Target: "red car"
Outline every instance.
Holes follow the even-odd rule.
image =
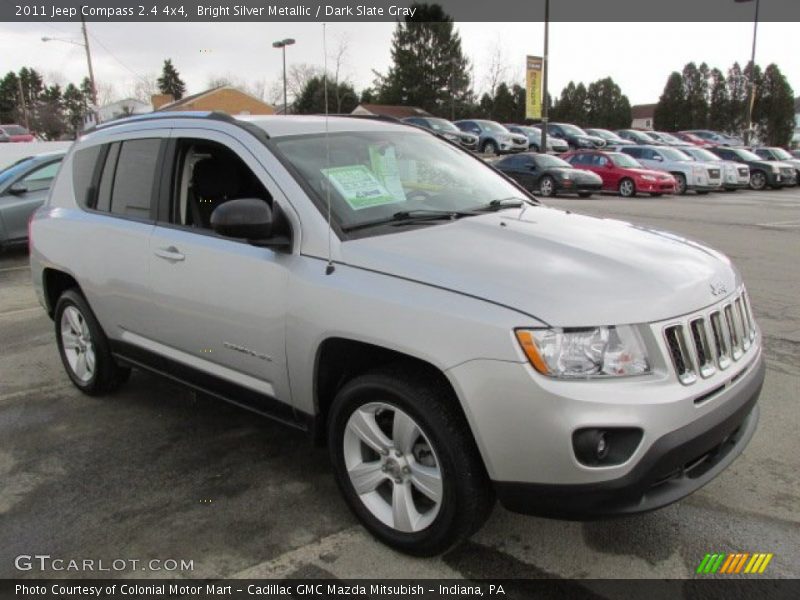
[[[602,190],[617,192],[624,197],[632,197],[639,193],[647,193],[653,196],[660,196],[664,194],[673,194],[676,190],[676,182],[673,176],[667,172],[647,169],[629,155],[618,152],[596,151],[587,150],[567,153],[561,157],[577,168],[591,171],[602,177]]]
[[[705,148],[714,146],[714,144],[692,133],[688,132],[672,132],[672,135],[680,139],[696,146]]]
[[[0,142],[30,142],[34,141],[34,136],[26,129],[20,125],[12,124],[0,125]]]

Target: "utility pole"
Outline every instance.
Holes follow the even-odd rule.
[[[744,141],[745,145],[749,145],[751,136],[752,124],[752,116],[755,99],[755,59],[758,21],[759,17],[760,0],[755,0],[755,10],[753,28],[752,48],[751,52],[749,86],[749,95],[748,104],[746,112],[746,120],[747,126],[744,135]],[[738,3],[745,3],[750,2],[753,0],[733,0]]]
[[[549,0],[545,0],[544,35],[544,48],[542,64],[543,73],[542,74],[543,93],[542,104],[542,128],[540,152],[547,154],[548,105],[547,101],[548,95],[548,63],[549,41]]]
[[[95,119],[95,123],[99,125],[99,113],[98,108],[99,108],[97,96],[97,89],[95,81],[92,62],[89,42],[85,20],[82,14],[81,16],[81,25],[84,41],[84,45],[86,52],[87,61],[91,90],[92,100],[94,108]]]

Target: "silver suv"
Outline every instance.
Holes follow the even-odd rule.
[[[755,432],[764,368],[761,339],[740,274],[725,256],[696,242],[618,221],[596,219],[542,206],[529,193],[470,153],[417,127],[371,119],[278,116],[236,119],[211,113],[166,113],[113,122],[82,137],[68,153],[46,203],[33,217],[31,265],[36,293],[55,323],[56,341],[67,375],[80,390],[91,395],[108,393],[125,381],[131,368],[146,369],[300,429],[328,446],[336,478],[349,508],[378,539],[402,551],[424,556],[442,552],[478,530],[496,500],[516,512],[582,519],[646,511],[672,503],[711,481],[741,453]]]

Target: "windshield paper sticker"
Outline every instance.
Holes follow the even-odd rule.
[[[378,181],[370,170],[364,164],[331,168],[321,170],[353,210],[359,210],[376,206],[401,202],[393,195]]]
[[[393,146],[386,147],[382,152],[381,147],[373,146],[369,147],[370,160],[373,172],[384,185],[391,194],[400,202],[406,202],[406,197],[403,188],[398,166],[395,149]]]

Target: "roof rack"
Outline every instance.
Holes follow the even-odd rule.
[[[149,121],[154,121],[169,118],[189,118],[218,120],[228,122],[235,122],[236,120],[230,115],[226,113],[218,111],[155,111],[150,113],[113,120],[95,125],[83,131],[82,134],[84,135],[116,126]]]

